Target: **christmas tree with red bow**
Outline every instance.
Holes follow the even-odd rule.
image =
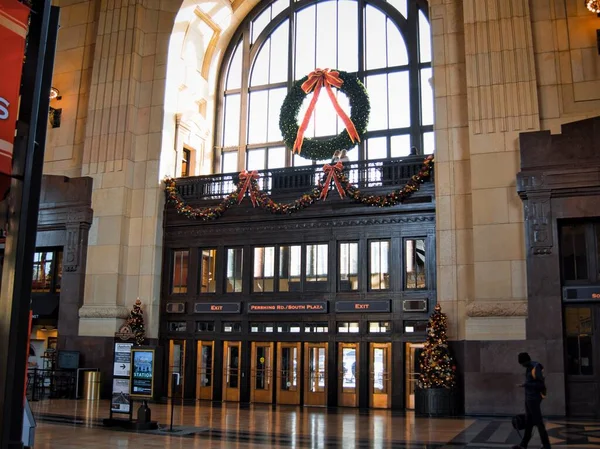
[[[418,384],[420,388],[424,389],[435,388],[445,388],[450,389],[454,387],[456,383],[456,368],[449,351],[446,332],[447,326],[447,319],[446,315],[442,313],[440,305],[436,305],[433,313],[430,317],[427,334],[427,339],[420,357],[420,375]]]
[[[135,337],[136,343],[138,345],[142,345],[145,340],[145,330],[143,314],[141,307],[142,304],[140,299],[138,298],[135,303],[133,307],[127,320],[127,323],[131,329]]]

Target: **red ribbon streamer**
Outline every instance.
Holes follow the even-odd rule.
[[[331,182],[333,180],[336,186],[337,191],[342,199],[345,197],[345,193],[338,178],[338,174],[340,174],[343,169],[343,163],[338,161],[335,165],[325,164],[323,167],[324,172],[328,175],[324,186],[319,199],[325,200],[326,199]]]
[[[238,195],[238,204],[240,204],[245,196],[246,192],[250,191],[250,196],[253,206],[256,207],[257,203],[256,196],[254,190],[250,188],[252,180],[258,180],[260,177],[257,171],[255,170],[251,172],[244,170],[239,175],[239,179],[244,182],[244,183]]]
[[[341,118],[344,123],[349,136],[353,143],[360,142],[360,138],[354,124],[340,106],[331,87],[341,88],[343,81],[339,76],[339,72],[328,69],[317,69],[308,75],[308,79],[301,86],[302,90],[307,94],[314,90],[314,94],[300,126],[297,135],[293,148],[293,153],[297,152],[300,153],[307,127],[315,107],[322,87],[324,86],[337,114]]]

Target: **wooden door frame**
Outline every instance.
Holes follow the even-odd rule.
[[[337,366],[338,374],[338,405],[348,407],[358,407],[359,403],[360,377],[360,342],[356,341],[357,342],[338,342]],[[344,369],[343,362],[343,347],[352,347],[355,351],[355,374],[354,372],[355,384],[354,393],[344,393],[343,388]],[[350,396],[354,396],[353,401]]]
[[[301,368],[302,358],[302,346],[301,342],[277,342],[277,365],[276,400],[277,404],[300,405],[300,391],[302,387],[302,383],[301,376],[302,372]],[[297,354],[296,375],[297,383],[295,391],[285,391],[281,390],[282,380],[282,366],[281,362],[283,349],[284,347],[295,348],[297,349]]]
[[[304,382],[304,406],[327,406],[328,388],[328,344],[327,342],[304,342],[304,368],[303,372]],[[325,364],[323,375],[325,386],[323,392],[313,393],[310,392],[310,374],[309,370],[310,364],[309,362],[310,358],[310,348],[325,348],[325,359],[324,366]],[[317,398],[321,396],[323,397],[318,401],[312,401],[310,397]],[[318,403],[312,403],[314,402],[320,402]]]
[[[251,359],[250,382],[250,392],[251,402],[264,403],[273,403],[273,387],[274,383],[273,374],[273,370],[275,354],[274,349],[274,342],[255,342],[251,342]],[[268,390],[261,390],[258,399],[257,396],[257,391],[255,387],[256,365],[256,348],[260,346],[263,347],[268,347],[270,352],[270,362],[267,368],[265,368],[265,373],[269,386]],[[263,395],[268,397],[261,398],[262,394]]]
[[[170,399],[172,396],[172,377],[174,362],[174,341],[183,342],[182,363],[180,367],[181,368],[180,379],[180,387],[182,398],[184,393],[185,379],[186,354],[187,346],[187,340],[183,339],[171,338],[169,341],[169,358],[167,370],[168,370],[167,377],[167,394]]]
[[[241,358],[242,342],[240,341],[223,341],[223,380],[222,378],[223,385],[223,401],[238,402],[240,401],[240,395],[242,375],[242,356]],[[238,374],[238,387],[234,389],[227,386],[227,377],[229,372],[228,359],[228,352],[229,348],[237,345],[239,354],[238,357]],[[229,390],[237,390],[237,393],[233,394],[235,397],[235,399],[230,399],[231,395],[227,394],[231,391]]]
[[[196,370],[197,374],[196,381],[196,400],[213,400],[213,391],[215,380],[214,376],[215,346],[214,340],[197,340]],[[201,385],[201,378],[202,370],[200,365],[202,361],[202,346],[210,346],[212,354],[210,370],[211,380],[211,384],[209,388]],[[208,392],[207,397],[202,397],[204,393]]]
[[[371,342],[369,345],[369,408],[380,408],[387,409],[391,408],[391,400],[392,396],[391,392],[392,384],[391,380],[392,378],[392,343],[390,342],[381,343],[375,342]],[[375,376],[374,369],[374,352],[377,348],[386,350],[384,370],[384,377],[383,381],[386,393],[375,393],[374,386]]]

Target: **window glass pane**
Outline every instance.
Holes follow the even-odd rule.
[[[279,256],[279,291],[301,291],[301,245],[294,245],[292,246],[281,246]]]
[[[62,275],[63,269],[63,253],[64,252],[60,251],[57,254],[57,266],[56,273],[55,288],[55,292],[59,293],[61,290]],[[1,268],[1,263],[0,266]]]
[[[247,170],[251,171],[252,170],[261,170],[265,169],[265,149],[256,149],[254,150],[248,150],[247,155]]]
[[[264,30],[271,20],[271,7],[269,6],[252,21],[251,30],[252,28],[251,39],[251,43],[254,43],[262,31]]]
[[[386,41],[386,18],[384,14],[370,5],[366,5],[366,21],[365,44],[366,63],[367,69],[373,69],[387,66],[386,55],[387,42]]]
[[[306,282],[323,282],[327,281],[327,270],[328,244],[315,244],[306,246]]]
[[[339,248],[339,285],[340,291],[353,291],[358,290],[358,243],[354,242],[350,243],[340,243]]]
[[[187,293],[188,264],[189,252],[188,250],[180,250],[174,251],[173,258],[173,274],[172,289],[171,293],[176,294],[182,294]]]
[[[371,160],[387,158],[387,142],[385,137],[380,137],[376,138],[371,138],[367,140],[367,159]]]
[[[268,100],[269,90],[250,92],[249,99],[248,132],[248,143],[251,144],[267,142],[267,136]]]
[[[408,65],[408,55],[404,39],[397,26],[388,18],[386,22],[387,26],[387,65],[388,67],[404,65]]]
[[[243,252],[243,248],[227,248],[226,281],[226,285],[225,292],[242,292],[242,274]]]
[[[597,274],[599,279],[600,277],[600,224],[596,224],[595,226],[596,240],[596,248],[597,266]]]
[[[391,137],[391,157],[394,158],[408,156],[410,153],[411,144],[410,146],[410,135],[406,134],[407,135],[399,135]]]
[[[567,281],[588,280],[587,253],[587,249],[585,233],[585,225],[570,225],[561,227],[561,249],[560,247],[562,262],[563,280]]]
[[[304,158],[297,154],[296,153],[293,157],[293,166],[296,167],[313,165],[313,161],[309,159]]]
[[[408,14],[407,11],[407,0],[387,0],[387,2],[393,6],[406,18]]]
[[[288,58],[289,26],[289,21],[286,20],[274,31],[270,38],[270,61],[269,82],[274,83],[286,81],[288,77],[288,68],[287,64]]]
[[[240,106],[240,94],[225,95],[225,114],[224,119],[223,142],[223,147],[235,146],[239,146]]]
[[[386,240],[381,241],[374,241],[370,242],[370,272],[369,276],[370,280],[370,290],[385,290],[390,288],[389,260],[390,256],[390,242]]]
[[[423,134],[423,153],[426,154],[433,154],[435,150],[435,137],[434,132],[428,132]]]
[[[229,67],[226,85],[226,89],[237,89],[241,88],[242,62],[242,46],[239,42],[233,54]]]
[[[200,272],[200,293],[215,293],[216,291],[215,275],[216,271],[216,249],[205,249],[201,251]]]
[[[287,93],[287,89],[283,88],[278,89],[273,89],[269,90],[268,99],[269,104],[268,117],[268,131],[267,142],[274,142],[283,140],[279,126],[279,120],[280,110]]]
[[[422,113],[422,125],[429,125],[433,124],[434,118],[434,105],[432,83],[432,68],[421,69],[421,91]]]
[[[317,3],[317,40],[318,44],[316,50],[316,67],[327,67],[331,68],[336,67],[336,22],[336,2],[332,1]]]
[[[272,15],[273,19],[275,17],[281,12],[288,7],[289,7],[289,0],[277,0],[271,5],[272,11]]]
[[[296,16],[296,30],[295,75],[295,79],[298,80],[309,74],[316,68],[315,55],[316,24],[315,19],[316,6],[310,6],[298,12]]]
[[[358,25],[357,2],[353,1],[338,1],[338,23],[343,25],[338,27],[337,55],[338,59],[336,68],[349,72],[356,72],[358,69]]]
[[[383,74],[366,77],[366,86],[368,90],[370,105],[371,103],[371,109],[368,126],[369,131],[386,129],[388,126],[388,93],[390,96],[392,91],[388,92],[387,78],[387,74]],[[398,88],[402,89],[402,86],[399,85],[394,87],[394,89]],[[404,108],[408,109],[405,105]]]
[[[405,281],[406,289],[421,289],[426,288],[426,256],[425,239],[407,239],[405,242]]]
[[[285,147],[276,147],[268,149],[268,161],[267,168],[272,169],[277,168],[281,168],[285,167],[285,163],[286,149]]]
[[[238,155],[237,151],[231,151],[229,152],[224,152],[222,155],[222,173],[232,173],[237,172],[238,162]]]
[[[389,86],[394,86],[388,90],[388,95],[390,107],[389,118],[389,128],[402,128],[411,126],[410,111],[409,77],[407,71],[400,72],[388,74]]]
[[[259,86],[268,84],[269,80],[269,59],[271,43],[269,38],[262,46],[257,55],[252,66],[252,70],[250,80],[250,86]]]
[[[593,324],[592,309],[588,307],[566,307],[564,311],[567,357],[567,373],[571,375],[594,375],[593,364],[593,342],[592,338],[594,328]]]
[[[421,10],[419,10],[419,39],[420,61],[423,62],[430,62],[432,58],[431,53],[431,31],[429,23],[427,19]]]
[[[253,275],[254,279],[253,286],[253,291],[258,293],[265,292],[274,292],[274,275],[275,253],[275,247],[256,247],[254,250],[254,264]]]
[[[34,252],[33,273],[32,292],[50,292],[52,282],[53,252]]]

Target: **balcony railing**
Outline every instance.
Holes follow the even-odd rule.
[[[413,156],[404,158],[349,162],[344,165],[344,170],[351,183],[361,189],[383,189],[392,190],[406,184],[412,176],[418,174],[423,165],[424,156]],[[321,165],[300,167],[259,170],[260,178],[258,182],[261,189],[272,195],[284,195],[309,191],[324,175]],[[238,173],[219,174],[177,179],[177,188],[182,197],[187,200],[208,200],[219,199],[234,191],[238,180]],[[430,181],[433,181],[433,173]]]

